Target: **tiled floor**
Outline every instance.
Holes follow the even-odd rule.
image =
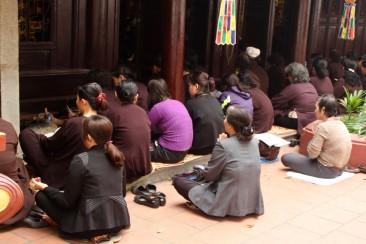
[[[158,190],[164,192],[167,196],[167,206],[154,209],[133,203],[133,194],[129,191],[126,198],[128,203],[132,225],[130,229],[122,232],[122,238],[121,243],[221,243],[341,243],[366,243],[366,174],[356,174],[351,178],[330,186],[320,186],[287,177],[285,169],[280,162],[270,164],[263,164],[261,178],[262,188],[265,205],[265,214],[261,216],[248,216],[244,218],[219,218],[209,217],[199,212],[186,208],[184,199],[177,194],[169,181],[156,183]],[[65,241],[59,238],[55,226],[41,229],[11,228],[0,231],[0,243],[8,243],[12,244],[21,243],[51,244],[56,243],[80,243]],[[282,147],[281,153],[298,150],[298,148]]]

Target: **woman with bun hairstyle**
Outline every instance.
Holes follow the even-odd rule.
[[[47,214],[42,218],[51,224],[57,224],[59,228],[60,237],[67,239],[92,239],[92,243],[99,243],[102,239],[107,240],[117,236],[119,231],[130,226],[130,217],[124,197],[126,193],[124,180],[124,155],[112,143],[111,139],[113,127],[111,123],[106,117],[99,115],[92,115],[83,119],[81,133],[81,137],[88,151],[75,155],[71,161],[66,179],[65,188],[62,192],[42,182],[40,178],[33,178],[30,183],[30,187],[38,191],[36,198],[37,205]]]
[[[134,81],[127,79],[119,83],[116,88],[116,96],[119,106],[115,108],[114,112],[111,116],[111,120],[113,125],[113,132],[112,139],[114,143],[124,154],[126,158],[125,160],[126,178],[127,183],[130,183],[145,175],[149,174],[152,170],[150,155],[150,121],[145,110],[140,107],[136,104],[138,100],[138,87]]]
[[[111,75],[113,80],[114,86],[117,87],[120,82],[126,80],[131,80],[135,81],[135,82],[138,87],[138,92],[139,94],[137,104],[139,106],[145,110],[147,110],[147,103],[148,95],[147,86],[144,84],[138,81],[137,75],[128,65],[124,64],[120,64],[114,67],[113,67],[111,71]]]
[[[58,188],[63,188],[65,183],[65,179],[70,162],[75,155],[85,151],[86,149],[81,136],[82,123],[83,119],[92,115],[96,115],[98,110],[104,110],[108,109],[108,104],[105,93],[103,93],[101,87],[96,83],[89,83],[78,88],[76,103],[81,115],[76,117],[73,117],[65,121],[51,137],[41,134],[36,134],[29,128],[22,130],[19,136],[20,145],[24,154],[24,160],[35,169],[37,176],[41,177],[44,182],[53,187]]]
[[[188,89],[191,99],[186,102],[186,107],[192,119],[193,127],[193,141],[192,146],[189,152],[193,154],[202,155],[211,153],[213,148],[217,141],[217,137],[224,132],[223,122],[224,116],[220,104],[216,98],[210,95],[210,87],[209,83],[211,78],[209,77],[207,73],[199,71],[195,71],[188,75]]]
[[[315,57],[312,62],[311,76],[309,81],[315,88],[316,89],[319,96],[326,94],[333,94],[334,90],[332,82],[329,77],[329,73],[327,67],[327,62],[324,58],[320,57]]]
[[[253,137],[254,130],[251,126],[251,117],[245,108],[237,106],[230,106],[227,111],[226,117],[224,121],[225,130],[229,138],[224,133],[220,135],[216,144],[212,152],[211,158],[204,170],[203,175],[206,181],[202,184],[188,179],[183,176],[177,176],[173,178],[173,184],[178,193],[186,199],[191,207],[195,206],[204,212],[209,215],[220,217],[229,216],[245,216],[249,214],[256,214],[260,215],[264,213],[264,209],[260,183],[260,175],[261,169],[259,149],[258,145],[259,141]]]

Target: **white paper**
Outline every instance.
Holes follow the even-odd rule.
[[[260,133],[262,134],[257,134],[253,135],[256,136],[254,137],[260,140],[269,146],[271,146],[282,147],[282,146],[290,144],[290,142],[286,140],[285,140],[278,136],[271,133]]]

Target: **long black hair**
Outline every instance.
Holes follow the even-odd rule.
[[[123,166],[125,158],[124,154],[114,145],[112,143],[111,138],[113,130],[113,126],[111,122],[106,117],[99,115],[93,115],[88,117],[83,120],[83,126],[82,135],[84,140],[86,140],[88,135],[89,135],[93,138],[97,145],[105,147],[106,153],[108,157],[115,165],[119,167]]]
[[[154,105],[167,99],[171,98],[171,93],[170,95],[169,89],[166,83],[162,78],[157,78],[159,79],[153,79],[148,82],[148,94],[149,92],[148,99],[148,108],[151,109]]]

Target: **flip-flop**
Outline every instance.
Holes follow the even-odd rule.
[[[360,169],[358,168],[351,167],[347,165],[344,170],[345,172],[352,173],[360,173]]]
[[[158,208],[160,205],[160,201],[158,197],[151,197],[143,195],[136,195],[134,199],[134,203],[135,202],[142,205],[148,206],[154,208]]]
[[[108,234],[108,237],[110,240],[111,241],[114,243],[118,243],[121,239],[121,234],[119,233],[110,233],[112,234]]]
[[[359,172],[366,174],[366,166],[362,165],[359,165],[358,170],[359,168]]]

